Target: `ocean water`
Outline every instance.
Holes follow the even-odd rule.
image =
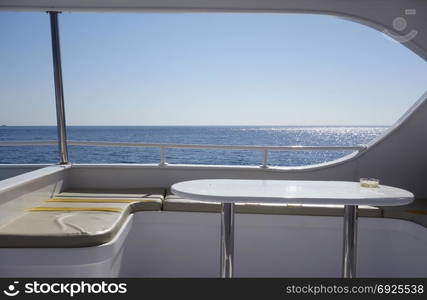
[[[290,145],[319,146],[352,146],[366,144],[381,135],[388,127],[300,127],[278,126],[68,126],[68,140],[155,143],[198,144],[283,146]],[[153,148],[119,147],[87,147],[70,145],[69,150],[69,158],[71,162],[80,163],[159,163],[159,149]],[[167,149],[166,156],[168,163],[208,164],[219,165],[261,165],[263,155],[261,151],[233,150]],[[0,163],[58,163],[58,146],[0,146]],[[352,151],[269,151],[269,164],[276,166],[296,166],[316,164],[336,159],[349,154]],[[0,128],[0,141],[21,140],[57,140],[56,126],[8,126]]]

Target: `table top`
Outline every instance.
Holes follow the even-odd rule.
[[[283,180],[248,180],[226,179],[204,179],[181,182],[172,185],[171,189],[173,193],[181,197],[193,200],[212,202],[233,203],[237,202],[244,203],[283,203],[306,204],[354,205],[396,206],[408,204],[412,202],[414,198],[413,194],[403,189],[382,185],[376,188],[368,187],[361,187],[359,182],[337,181],[305,181]]]

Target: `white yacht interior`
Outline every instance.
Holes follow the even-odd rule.
[[[357,277],[427,277],[427,271],[427,157],[425,147],[427,143],[427,92],[408,111],[398,122],[378,139],[343,158],[323,164],[299,167],[273,167],[268,164],[268,147],[256,149],[266,154],[259,166],[176,165],[167,163],[163,151],[180,145],[150,145],[160,149],[159,164],[76,164],[66,160],[65,120],[60,118],[63,101],[57,94],[59,142],[61,159],[59,164],[24,164],[0,165],[0,277],[217,277],[219,273],[220,205],[181,198],[169,192],[171,185],[178,182],[197,179],[266,179],[289,180],[356,181],[363,177],[381,178],[381,183],[411,191],[415,196],[415,201],[407,206],[388,207],[360,206],[358,222]],[[341,277],[343,206],[331,205],[238,203],[236,207],[234,277]],[[419,33],[404,44],[422,58],[427,59],[427,19],[420,13],[427,11],[427,2],[418,0],[400,1],[301,0],[297,1],[189,0],[152,0],[95,1],[1,0],[0,11],[41,11],[142,12],[146,11],[239,12],[312,13],[334,15],[367,25],[381,31],[387,30],[396,35],[401,34],[391,26],[396,12],[411,8],[420,12],[408,25]],[[25,145],[26,142],[13,141],[2,145]],[[143,145],[115,143],[120,146],[138,147]],[[301,148],[281,149],[287,151],[305,151]],[[87,147],[101,144],[86,142]]]

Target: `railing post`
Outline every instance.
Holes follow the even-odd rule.
[[[267,148],[263,150],[263,161],[261,167],[262,168],[268,168],[268,150]]]
[[[60,160],[60,164],[66,164],[69,162],[68,160],[67,137],[66,132],[65,109],[64,104],[63,85],[62,72],[59,34],[58,15],[59,12],[55,11],[49,11],[50,19],[51,31],[52,51],[53,65],[54,77],[55,93],[56,107],[57,121],[58,141]]]
[[[159,165],[162,166],[163,166],[167,165],[166,160],[166,156],[165,149],[166,151],[165,147],[160,147],[160,161]]]

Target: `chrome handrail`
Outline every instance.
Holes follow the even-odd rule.
[[[263,151],[263,161],[260,167],[267,168],[268,166],[269,151],[317,151],[326,150],[330,151],[349,150],[357,151],[359,153],[367,149],[367,145],[349,146],[302,146],[298,145],[290,146],[264,146],[242,145],[235,145],[187,144],[145,143],[113,142],[93,141],[68,141],[68,145],[83,146],[97,146],[120,147],[132,147],[155,148],[160,148],[160,161],[159,165],[163,166],[167,165],[166,158],[166,149],[206,149],[229,150],[248,150]],[[0,146],[34,146],[53,145],[57,144],[57,141],[0,141]]]

